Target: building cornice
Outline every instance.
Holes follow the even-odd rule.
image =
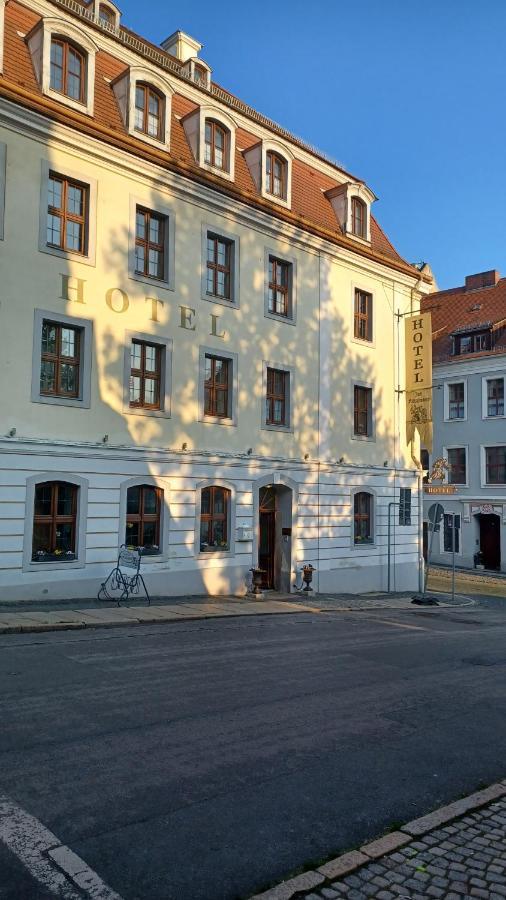
[[[496,354],[489,356],[483,356],[478,359],[472,360],[461,360],[455,359],[455,361],[441,363],[433,362],[433,375],[434,379],[439,379],[456,378],[476,374],[487,375],[489,372],[504,371],[506,367],[506,353],[504,354]]]
[[[207,172],[198,173],[183,164],[176,164],[165,154],[150,147],[143,148],[141,157],[135,139],[109,131],[101,126],[91,129],[89,124],[80,134],[79,144],[76,148],[75,131],[65,120],[76,118],[78,128],[80,124],[79,115],[67,110],[60,112],[58,130],[53,125],[53,115],[57,117],[52,101],[39,97],[40,110],[33,110],[33,95],[21,87],[5,83],[0,77],[0,91],[11,96],[0,100],[0,122],[17,133],[21,133],[47,144],[56,143],[65,151],[80,157],[86,152],[91,159],[103,166],[138,179],[142,177],[159,189],[165,189],[184,200],[197,203],[220,215],[224,215],[277,237],[285,237],[304,249],[336,259],[390,281],[394,280],[410,289],[419,283],[421,274],[412,272],[411,268],[374,252],[307,222],[283,210],[273,209],[258,198],[252,199],[238,188]],[[107,142],[107,155],[103,149],[103,140]],[[223,196],[227,196],[227,209],[223,205]],[[396,274],[393,280],[392,269]]]

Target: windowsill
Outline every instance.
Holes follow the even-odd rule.
[[[63,250],[49,245],[45,244],[39,244],[39,251],[62,259],[69,259],[90,266],[95,266],[96,264],[95,258],[75,251]]]
[[[262,430],[285,433],[294,433],[294,428],[290,425],[279,425],[267,423],[263,423],[261,426]]]
[[[371,240],[357,235],[350,231],[346,232],[347,237],[365,246],[371,247]]]
[[[506,414],[499,414],[501,415],[486,416],[482,416],[482,420],[485,421],[490,421],[503,420],[506,418]]]
[[[467,416],[463,417],[445,418],[444,419],[445,424],[450,423],[459,423],[466,422],[467,420]]]
[[[351,342],[364,347],[372,349],[376,349],[376,345],[374,340],[363,339],[358,337],[353,336],[351,339]]]
[[[238,423],[231,417],[227,417],[209,416],[204,414],[201,418],[200,421],[205,424],[214,424],[228,426],[234,426]]]
[[[213,166],[203,161],[200,164],[201,168],[219,177],[221,177],[229,181],[233,181],[234,179],[233,173],[227,170],[223,169]]]
[[[233,299],[222,298],[214,295],[209,294],[206,292],[202,294],[202,299],[213,304],[223,306],[226,308],[238,308],[239,304]]]
[[[168,150],[168,142],[166,138],[157,138],[137,129],[131,128],[129,131],[129,135],[153,146],[161,150]]]
[[[361,435],[353,434],[351,439],[355,441],[358,441],[374,443],[376,440],[375,435]]]
[[[159,279],[141,274],[134,271],[129,271],[129,278],[140,283],[146,284],[153,288],[160,288],[166,290],[173,291],[175,290],[174,279],[169,277],[168,281],[164,279]]]
[[[91,404],[90,402],[84,402],[84,400],[79,398],[71,398],[55,396],[38,395],[38,396],[32,398],[32,402],[37,403],[58,406],[70,407],[88,409],[90,408]]]
[[[24,569],[24,571],[59,571],[76,569],[85,567],[85,562],[78,559],[66,562],[64,561],[51,560],[36,562],[30,560],[29,564]]]
[[[373,540],[369,541],[365,541],[357,542],[353,541],[352,545],[352,549],[361,549],[365,548],[370,549],[376,547],[376,542]]]
[[[92,117],[93,115],[92,103],[78,101],[49,87],[44,92],[46,96],[75,110],[85,115]]]
[[[276,204],[286,209],[291,209],[289,200],[277,196],[270,193],[264,189],[261,194],[264,199],[268,201]]]
[[[236,554],[230,549],[228,550],[209,550],[205,551],[199,550],[197,556],[198,559],[203,560],[207,558],[218,559],[230,558]]]
[[[285,316],[281,314],[277,314],[266,310],[264,312],[264,317],[272,319],[276,321],[294,326],[296,323],[295,318],[291,316]]]
[[[171,411],[163,409],[153,409],[141,407],[132,407],[128,404],[124,404],[123,409],[123,413],[127,415],[150,417],[171,419]]]

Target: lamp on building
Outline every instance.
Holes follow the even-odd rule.
[[[109,440],[109,435],[107,434],[105,434],[102,439],[102,442],[103,444],[107,444]]]
[[[183,442],[182,447],[182,451],[186,451],[188,449],[188,445],[187,442]]]
[[[247,455],[251,456],[253,453],[253,448],[249,448],[247,451]]]
[[[304,460],[309,460],[310,456],[309,457],[309,453],[306,453],[304,456]]]
[[[388,467],[389,465],[389,461],[387,460],[385,460],[383,464],[384,467]]]
[[[343,464],[345,460],[345,457],[343,456],[341,456],[338,461],[340,463],[338,464]]]
[[[16,435],[16,431],[17,431],[15,427],[14,427],[9,430],[8,435],[9,437],[13,437]]]

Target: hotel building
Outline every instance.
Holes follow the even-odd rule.
[[[216,84],[199,42],[178,30],[157,47],[123,26],[119,9],[108,0],[0,0],[0,592],[3,599],[93,597],[123,545],[144,547],[143,572],[154,595],[242,593],[246,590],[252,565],[261,565],[265,588],[290,591],[306,562],[316,567],[314,585],[319,591],[385,589],[389,515],[392,587],[418,588],[421,535],[421,477],[417,452],[405,439],[403,317],[419,310],[420,297],[431,289],[431,278],[402,259],[372,216],[373,190],[356,177]]]

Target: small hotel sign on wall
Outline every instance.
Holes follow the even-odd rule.
[[[457,493],[457,488],[452,485],[427,485],[423,487],[426,494],[438,494],[451,495]]]
[[[413,442],[415,437],[415,430],[418,430],[422,443],[427,450],[432,451],[432,336],[431,313],[421,313],[407,319],[405,323],[406,369],[406,435],[407,443]]]

